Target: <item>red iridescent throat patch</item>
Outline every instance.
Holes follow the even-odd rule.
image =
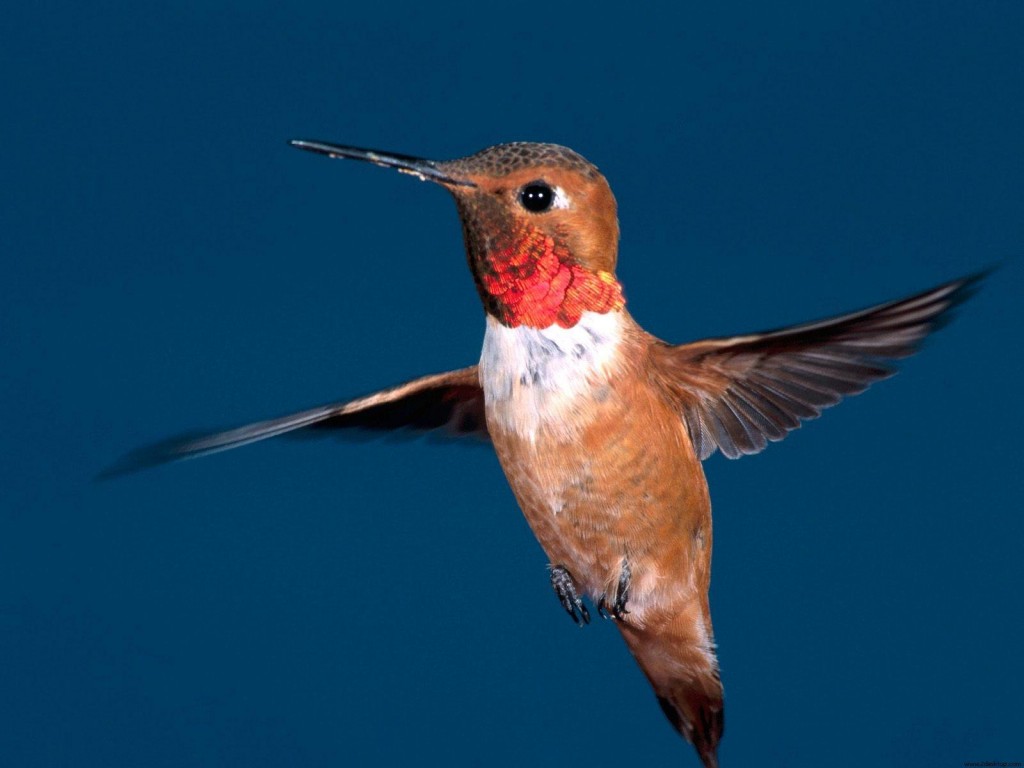
[[[593,272],[571,262],[568,250],[556,244],[553,238],[535,229],[530,228],[523,232],[517,232],[508,245],[488,253],[487,260],[488,271],[482,275],[483,288],[493,301],[498,319],[508,327],[526,326],[534,328],[546,328],[556,324],[565,328],[575,326],[585,311],[604,313],[622,308],[625,304],[621,287],[610,272],[603,271]]]

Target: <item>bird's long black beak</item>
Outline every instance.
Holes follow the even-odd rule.
[[[289,145],[305,150],[325,155],[332,158],[345,158],[369,162],[380,166],[394,168],[401,172],[416,176],[423,180],[428,180],[451,186],[461,186],[476,187],[475,183],[467,179],[453,177],[442,169],[439,164],[433,161],[402,154],[391,153],[373,149],[352,147],[317,141],[305,140],[291,140]]]

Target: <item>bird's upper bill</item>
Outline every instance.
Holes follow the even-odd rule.
[[[359,160],[390,168],[450,187],[476,187],[479,183],[473,177],[502,177],[528,167],[552,166],[578,172],[592,179],[599,175],[596,167],[576,152],[560,145],[525,142],[514,142],[492,146],[470,156],[450,161],[435,161],[408,155],[367,148],[360,148],[313,140],[290,140],[290,144],[297,148],[331,157]]]
[[[366,148],[360,148],[310,140],[290,140],[290,144],[297,148],[325,155],[332,158],[342,158],[359,160],[372,163],[384,167],[395,168],[400,172],[416,176],[422,180],[429,180],[449,186],[466,186],[473,187],[477,184],[467,178],[461,178],[446,171],[445,164],[413,156]]]

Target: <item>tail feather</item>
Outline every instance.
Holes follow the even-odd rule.
[[[718,768],[717,748],[724,731],[723,689],[708,625],[701,615],[693,616],[686,611],[663,623],[647,623],[641,628],[622,621],[619,627],[631,651],[650,682],[662,710],[673,727],[695,748],[705,768]]]
[[[664,713],[675,729],[694,746],[705,768],[718,768],[717,747],[724,731],[724,712],[721,686],[715,691],[708,693],[693,685],[693,681],[677,681],[667,696],[656,693],[657,699]]]

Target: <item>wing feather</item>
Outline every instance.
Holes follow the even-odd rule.
[[[762,333],[729,338],[709,339],[679,346],[657,345],[652,349],[655,369],[680,406],[698,455],[702,460],[718,450],[731,459],[761,451],[768,442],[775,442],[844,397],[862,392],[872,383],[895,373],[894,362],[915,352],[924,338],[950,320],[951,310],[971,296],[987,273],[980,273],[943,284],[918,294],[841,316]]]
[[[359,429],[377,431],[409,430],[424,431],[446,429],[450,436],[472,436],[489,440],[484,415],[484,400],[476,365],[459,370],[426,376],[388,389],[346,402],[327,405],[225,431],[200,436],[190,435],[178,436],[131,452],[101,474],[101,478],[111,477],[168,462],[221,452],[305,428],[332,429]]]

